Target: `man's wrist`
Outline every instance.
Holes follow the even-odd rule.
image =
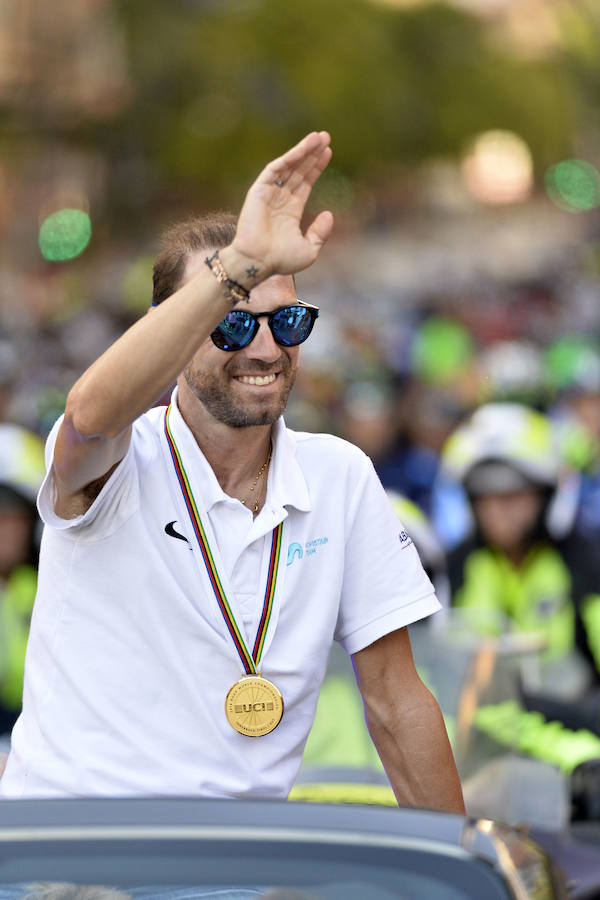
[[[216,250],[212,255],[205,258],[205,263],[214,276],[221,288],[225,300],[233,306],[242,301],[248,303],[250,300],[250,292],[241,284],[231,278],[225,269],[220,258],[219,250]]]
[[[249,292],[253,288],[265,279],[270,274],[263,262],[248,256],[237,250],[233,244],[219,250],[219,256],[222,264],[229,278],[236,282]]]

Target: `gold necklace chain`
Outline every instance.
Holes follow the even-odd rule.
[[[269,465],[272,453],[272,448],[270,444],[267,458],[259,470],[252,483],[246,497],[240,502],[245,506],[251,495],[254,491],[261,477]],[[255,498],[254,505],[250,507],[253,513],[254,514],[258,513],[260,505],[258,493]]]

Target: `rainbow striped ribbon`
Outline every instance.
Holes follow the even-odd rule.
[[[165,412],[165,433],[177,477],[213,590],[215,594],[219,607],[247,674],[258,674],[257,667],[262,654],[273,607],[281,548],[283,524],[277,525],[273,531],[267,581],[262,612],[252,654],[248,650],[225,594],[191,489],[188,477],[173,435],[169,421],[171,406]]]

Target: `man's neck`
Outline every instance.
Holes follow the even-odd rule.
[[[268,425],[233,428],[215,419],[197,399],[187,391],[178,391],[178,409],[193,435],[198,445],[214,472],[224,492],[241,500],[246,498],[250,487],[260,469],[268,458],[271,444],[272,425]]]

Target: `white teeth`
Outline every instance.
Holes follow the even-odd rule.
[[[239,380],[243,383],[255,385],[266,385],[272,383],[277,376],[273,373],[265,376],[239,376]]]

